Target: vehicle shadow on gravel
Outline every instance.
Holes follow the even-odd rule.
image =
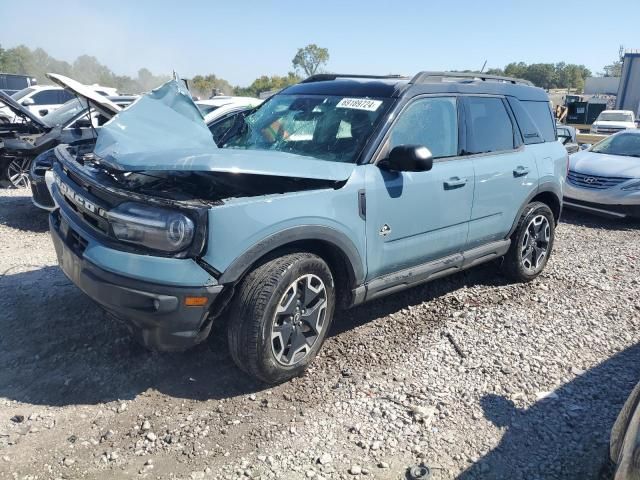
[[[34,232],[43,232],[48,231],[48,212],[38,208],[32,203],[31,196],[8,196],[2,198],[0,208],[0,224],[19,230]]]
[[[95,404],[134,398],[149,388],[177,398],[203,400],[228,398],[258,391],[269,387],[253,380],[237,368],[229,356],[225,334],[215,330],[207,342],[186,352],[171,354],[149,352],[138,345],[130,336],[126,327],[107,314],[66,278],[59,268],[55,266],[21,272],[10,271],[0,277],[0,366],[0,397],[39,405],[60,406],[76,404]],[[493,266],[486,266],[419,287],[337,314],[330,336],[335,336],[402,309],[431,300],[470,283],[498,285],[506,283]]]
[[[609,230],[620,230],[627,231],[640,230],[640,219],[628,218],[621,218],[619,219],[601,216],[579,211],[564,208],[561,219],[561,223],[565,223],[577,226],[592,228],[601,228]]]
[[[458,480],[485,479],[569,479],[582,480],[610,478],[610,466],[608,460],[609,433],[624,402],[640,378],[640,343],[618,353],[559,388],[545,398],[526,409],[517,408],[511,400],[497,395],[486,395],[480,400],[485,416],[498,427],[506,429],[499,445],[459,476]]]
[[[132,340],[126,327],[109,316],[65,277],[57,266],[16,273],[12,271],[0,278],[0,397],[34,404],[55,406],[101,403],[132,398],[151,388],[173,397],[204,400],[226,398],[262,390],[265,386],[252,380],[233,364],[226,346],[226,337],[219,336],[187,352],[172,354],[160,354],[146,351]]]
[[[510,284],[509,280],[502,274],[496,262],[491,262],[445,277],[396,293],[377,299],[354,308],[336,313],[330,335],[335,336],[356,328],[372,321],[398,312],[404,309],[430,302],[438,298],[467,286],[485,286],[496,287]]]

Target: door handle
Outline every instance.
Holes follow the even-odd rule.
[[[458,177],[453,177],[443,182],[445,190],[449,190],[464,187],[467,183],[467,179],[465,178],[461,179]]]
[[[515,177],[519,177],[527,175],[530,171],[530,169],[526,167],[522,166],[517,166],[513,171],[514,178]]]

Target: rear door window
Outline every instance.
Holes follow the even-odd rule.
[[[545,142],[551,142],[556,141],[556,135],[554,118],[549,103],[544,101],[543,102],[535,101],[521,101],[521,103],[535,123],[543,137]]]
[[[514,131],[512,122],[502,98],[493,97],[478,97],[470,96],[465,98],[466,106],[467,144],[466,149],[467,154],[477,154],[509,150],[514,149]]]

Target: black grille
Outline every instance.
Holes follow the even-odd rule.
[[[609,177],[585,174],[569,170],[567,178],[569,183],[582,188],[595,189],[606,189],[611,188],[629,179],[626,177]]]

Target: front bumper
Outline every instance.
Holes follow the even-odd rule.
[[[49,215],[50,230],[59,264],[65,275],[85,293],[109,312],[129,325],[132,331],[145,346],[154,350],[169,351],[183,350],[195,345],[205,339],[210,329],[209,314],[216,297],[221,293],[223,286],[182,287],[157,284],[139,280],[110,272],[94,264],[82,256],[88,242],[68,219],[57,209]],[[185,306],[185,296],[206,296],[208,300],[204,306]]]
[[[564,205],[570,208],[576,209],[596,214],[619,218],[632,217],[636,217],[640,218],[640,191],[636,191],[622,190],[622,187],[638,180],[630,179],[629,181],[610,188],[599,189],[593,188],[585,188],[574,185],[569,181],[565,182],[564,193]]]

